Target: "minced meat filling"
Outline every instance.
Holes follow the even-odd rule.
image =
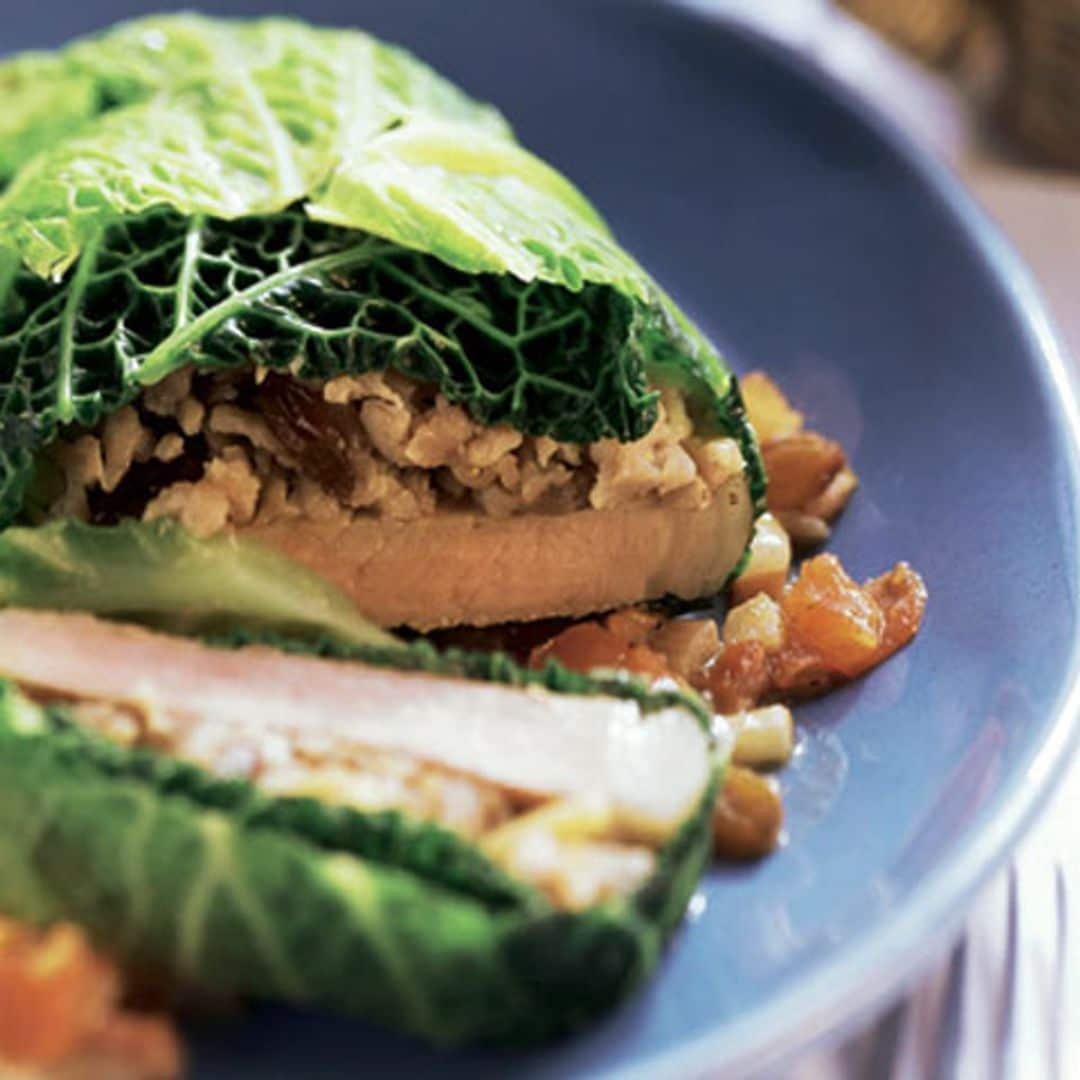
[[[107,524],[123,517],[176,518],[198,536],[291,518],[334,520],[342,515],[371,514],[407,521],[448,509],[468,510],[499,518],[525,512],[562,513],[585,508],[610,509],[650,500],[676,508],[701,508],[743,465],[734,440],[697,438],[682,398],[675,390],[662,391],[657,423],[645,437],[631,444],[606,439],[585,447],[522,434],[507,426],[484,427],[432,387],[392,372],[344,375],[319,383],[257,368],[242,372],[198,373],[189,368],[173,374],[91,431],[72,434],[51,447],[39,475],[47,516],[69,516]]]

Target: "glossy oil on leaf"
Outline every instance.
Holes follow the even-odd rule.
[[[380,132],[420,117],[510,139],[509,129],[495,110],[476,103],[413,57],[358,32],[317,29],[296,21],[273,19],[234,23],[182,14],[125,23],[99,37],[81,41],[57,54],[38,54],[0,64],[0,86],[9,85],[0,135],[0,160],[25,165],[8,171],[9,188],[0,205],[0,244],[16,248],[36,273],[56,275],[70,266],[84,246],[112,220],[164,204],[182,213],[229,217],[276,212],[318,191],[344,158]],[[43,87],[59,82],[65,87],[60,112],[42,107]],[[24,151],[27,136],[50,142],[37,157]]]

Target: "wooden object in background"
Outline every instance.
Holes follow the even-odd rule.
[[[865,23],[928,63],[935,65],[947,64],[955,57],[975,15],[975,0],[839,0],[839,4]]]
[[[1010,55],[1009,70],[999,108],[1000,118],[1008,133],[1048,163],[1075,169],[1080,168],[1080,0],[998,0],[996,5],[1002,18]]]
[[[1080,170],[1080,0],[836,0],[840,6],[923,61],[936,66],[951,65],[958,79],[981,105],[988,101],[990,88],[997,103],[993,113],[1000,129],[1031,158],[1050,165]],[[972,87],[972,70],[986,86]]]

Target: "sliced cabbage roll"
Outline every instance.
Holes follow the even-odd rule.
[[[745,552],[764,479],[736,381],[710,345],[617,241],[592,206],[567,180],[520,146],[497,111],[474,101],[411,56],[360,33],[319,30],[294,21],[229,22],[186,15],[135,21],[60,51],[0,63],[5,113],[0,132],[0,370],[0,526],[74,519],[95,527],[174,520],[198,540],[237,535],[273,548],[334,584],[379,625],[424,628],[579,614],[672,594],[689,600],[718,590]]]
[[[84,615],[10,609],[0,612],[0,910],[26,921],[74,920],[134,968],[198,988],[356,1013],[440,1042],[541,1039],[583,1024],[627,994],[656,964],[662,943],[681,915],[706,859],[720,753],[710,741],[700,702],[615,678],[598,681],[563,671],[525,672],[503,657],[372,646],[322,655],[255,644],[212,644]]]

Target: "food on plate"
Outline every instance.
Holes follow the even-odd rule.
[[[711,617],[670,618],[643,609],[624,609],[602,618],[575,622],[533,647],[529,661],[536,666],[555,660],[571,670],[621,669],[648,680],[692,687],[703,696],[722,726],[721,737],[732,740],[731,760],[715,818],[716,852],[731,858],[760,857],[773,849],[781,838],[782,808],[775,784],[744,767],[773,768],[786,764],[795,749],[793,718],[786,703],[821,694],[873,669],[911,641],[921,625],[928,593],[920,576],[904,563],[860,586],[852,580],[833,555],[820,554],[804,562],[795,578],[780,589],[776,598],[764,589],[728,609],[721,626]],[[754,575],[752,564],[744,573]]]
[[[731,765],[714,809],[712,825],[715,853],[726,859],[745,860],[756,859],[771,852],[780,840],[783,826],[783,808],[776,780],[743,766]]]
[[[179,1041],[170,1023],[160,1016],[126,1008],[123,1003],[123,978],[117,967],[95,952],[80,928],[61,922],[39,931],[0,916],[0,1075],[58,1080],[173,1080],[182,1073],[182,1057]]]
[[[764,591],[729,609],[720,627],[711,617],[668,618],[658,613],[629,608],[598,619],[574,623],[532,649],[531,661],[536,667],[552,659],[573,670],[586,672],[600,668],[623,669],[650,679],[676,680],[696,688],[719,714],[757,713],[757,723],[784,729],[780,715],[758,707],[821,693],[872,669],[911,641],[918,630],[926,604],[926,589],[920,577],[905,562],[860,586],[848,576],[834,555],[820,554],[805,562],[777,600]]]
[[[746,409],[759,441],[768,480],[768,508],[793,542],[802,549],[823,543],[830,535],[829,523],[839,515],[858,486],[858,478],[849,465],[843,447],[815,431],[805,431],[803,414],[793,408],[777,385],[763,372],[751,372],[740,381]],[[776,544],[775,531],[763,533],[759,527],[762,544]]]
[[[804,419],[770,378],[754,371],[742,379],[749,417],[762,442],[769,480],[768,505],[775,510],[759,515],[747,556],[728,591],[729,604],[721,624],[710,615],[673,618],[646,608],[622,609],[602,617],[556,625],[529,639],[527,653],[533,666],[555,660],[572,670],[621,669],[649,680],[673,681],[698,691],[722,723],[724,738],[732,738],[731,761],[713,820],[717,854],[738,859],[759,857],[772,851],[782,838],[783,809],[776,782],[751,771],[781,767],[791,758],[797,742],[789,703],[825,692],[866,673],[909,643],[919,631],[927,602],[927,590],[919,574],[904,562],[859,586],[833,555],[824,553],[806,559],[791,578],[793,541],[803,548],[828,536],[829,527],[859,483],[837,444],[804,428]],[[799,452],[798,448],[831,446],[832,471],[818,469],[818,451]],[[772,468],[779,461],[783,487],[777,497]],[[769,453],[798,438],[793,453]],[[787,500],[783,493],[801,488],[805,498]],[[811,519],[813,526],[800,534],[797,529]],[[790,513],[799,513],[792,535]],[[505,639],[511,646],[520,634]]]
[[[0,912],[0,982],[0,1002],[27,987],[13,1021],[0,1010],[0,1057],[56,1073],[126,1055],[131,1076],[172,1075],[179,1067],[174,1037],[156,1021],[127,1012],[115,968],[216,994],[275,999],[363,1015],[440,1043],[537,1040],[583,1026],[645,979],[686,907],[709,853],[755,859],[782,842],[784,815],[774,770],[790,760],[799,739],[789,704],[862,675],[909,642],[922,623],[926,587],[906,563],[859,586],[829,553],[792,562],[823,541],[859,483],[842,446],[816,431],[763,373],[741,382],[568,181],[518,144],[505,121],[406,53],[363,35],[279,19],[233,22],[186,15],[137,20],[64,49],[0,62],[6,112],[0,126]],[[728,590],[725,617],[686,613]]]
[[[0,616],[0,910],[30,922],[72,919],[134,970],[167,971],[182,985],[359,1013],[439,1042],[536,1039],[582,1025],[631,990],[653,968],[664,940],[681,916],[706,859],[718,776],[729,741],[710,736],[707,711],[692,696],[615,677],[593,679],[550,665],[540,673],[519,667],[504,656],[437,652],[429,646],[273,646],[183,638],[82,614],[6,608]]]
[[[77,521],[96,529],[137,523],[153,544],[157,521],[174,521],[200,542],[225,537],[258,542],[333,583],[378,625],[421,628],[583,614],[661,597],[699,598],[722,587],[742,558],[763,491],[761,463],[734,378],[709,344],[612,235],[594,209],[566,179],[518,145],[505,121],[407,54],[357,32],[319,30],[291,20],[232,22],[179,15],[132,22],[58,52],[0,66],[7,114],[0,141],[7,185],[0,198],[0,526]],[[47,78],[69,87],[71,103],[44,119],[39,86]]]

